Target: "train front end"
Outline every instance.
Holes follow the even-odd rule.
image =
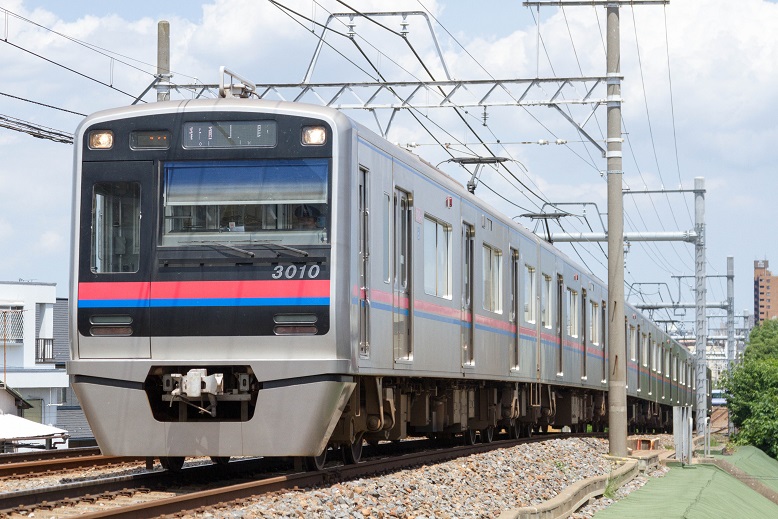
[[[161,103],[98,113],[84,120],[76,135],[71,296],[71,360],[68,367],[75,390],[102,451],[107,455],[184,456],[315,456],[322,451],[354,387],[349,325],[338,326],[335,301],[348,301],[347,272],[336,271],[339,242],[348,243],[348,233],[338,231],[338,221],[347,222],[347,202],[339,202],[338,186],[349,183],[335,174],[350,145],[347,119],[331,110],[290,104],[225,99]]]

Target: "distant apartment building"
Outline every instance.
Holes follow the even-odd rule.
[[[0,282],[0,344],[3,349],[0,387],[10,387],[31,405],[22,411],[22,417],[33,421],[67,430],[74,443],[91,440],[93,435],[87,424],[80,406],[71,388],[66,366],[69,355],[68,328],[68,299],[56,298],[56,284],[35,282]]]
[[[765,320],[774,319],[778,318],[778,301],[772,305],[772,289],[778,289],[778,280],[776,276],[773,276],[769,269],[769,262],[765,260],[754,261],[754,324],[756,325]]]

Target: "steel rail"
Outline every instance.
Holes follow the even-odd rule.
[[[8,453],[0,454],[0,466],[10,463],[29,462],[40,460],[70,458],[99,455],[101,452],[98,447],[83,447],[81,448],[54,449],[17,453]]]
[[[186,468],[179,473],[160,471],[110,477],[75,482],[49,487],[9,492],[0,494],[0,515],[22,510],[31,511],[42,505],[49,506],[53,503],[65,501],[71,504],[79,499],[98,497],[121,491],[130,491],[163,490],[171,485],[171,481],[178,486],[183,482],[198,483],[215,481],[226,476],[233,477],[251,471],[267,470],[268,466],[267,460],[253,459],[230,463],[228,466],[204,465]]]
[[[15,462],[0,464],[0,478],[5,478],[25,475],[44,474],[52,472],[82,468],[89,468],[141,461],[146,459],[142,457],[117,457],[99,455],[88,455],[76,457]]]

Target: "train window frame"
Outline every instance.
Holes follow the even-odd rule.
[[[509,322],[516,327],[511,337],[512,347],[512,371],[518,371],[521,367],[521,341],[520,330],[521,292],[521,275],[520,268],[521,262],[519,250],[513,247],[509,247],[510,259],[510,294]]]
[[[590,300],[589,310],[590,314],[589,325],[589,340],[592,345],[600,346],[600,338],[599,327],[600,323],[599,318],[599,303],[594,300]]]
[[[551,275],[542,272],[543,282],[543,286],[541,290],[541,306],[540,310],[541,316],[541,326],[546,329],[552,329],[553,325],[552,319],[553,309],[553,294],[554,290],[553,279]]]
[[[332,166],[329,159],[323,158],[302,157],[298,158],[224,160],[220,159],[200,161],[188,160],[170,160],[162,162],[159,246],[173,247],[195,243],[252,242],[269,239],[290,244],[310,245],[329,244],[330,212],[332,208],[331,193]],[[203,196],[208,187],[215,193],[211,196]]]
[[[390,237],[391,235],[392,209],[392,199],[389,193],[384,192],[384,201],[382,209],[383,213],[382,240],[383,248],[383,282],[390,285],[391,279],[390,258],[392,249]]]
[[[511,278],[510,287],[509,310],[508,314],[510,323],[519,323],[520,293],[520,288],[519,263],[520,259],[518,250],[511,246],[509,250],[511,261],[510,266]]]
[[[648,347],[650,339],[650,335],[642,332],[641,341],[641,352],[640,356],[642,367],[648,367]]]
[[[423,222],[423,282],[425,294],[449,300],[453,299],[453,226],[426,213]]]
[[[92,185],[91,207],[90,270],[95,275],[116,274],[130,274],[139,272],[141,250],[140,239],[142,191],[141,183],[137,181],[99,181]],[[116,195],[116,190],[135,190],[128,196]],[[118,263],[118,269],[111,266]],[[127,205],[131,212],[127,215]],[[110,219],[110,224],[105,223]]]
[[[637,331],[635,325],[629,324],[628,329],[627,342],[629,350],[629,354],[628,357],[630,361],[635,362],[637,358]]]
[[[656,340],[652,338],[651,346],[652,350],[651,355],[651,370],[654,372],[658,371],[657,370],[657,358],[658,344]]]
[[[600,306],[600,334],[599,332],[600,340],[600,345],[604,351],[607,344],[608,318],[607,311],[607,304],[605,300],[602,300]],[[606,355],[603,355],[603,359],[605,359]]]
[[[673,376],[672,378],[674,383],[678,381],[678,364],[679,360],[677,354],[673,354],[672,366]]]
[[[494,313],[501,314],[503,310],[502,303],[503,290],[502,281],[502,250],[495,247],[484,242],[482,245],[482,290],[483,293],[482,302],[483,309]]]
[[[567,322],[567,336],[574,338],[579,338],[579,324],[580,320],[579,313],[579,304],[578,293],[573,287],[567,287],[566,292],[566,296],[567,300],[565,306],[565,315]]]
[[[524,266],[524,322],[530,324],[536,324],[537,320],[537,307],[536,303],[537,283],[537,272],[535,267],[525,263]]]

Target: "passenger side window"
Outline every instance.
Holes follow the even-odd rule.
[[[140,184],[135,182],[99,182],[94,185],[92,200],[91,249],[90,268],[93,273],[129,273],[138,271],[140,248],[141,196]]]
[[[424,223],[424,285],[425,293],[448,299],[452,299],[452,227],[448,224],[433,219],[425,216]]]
[[[524,296],[523,300],[524,304],[524,320],[528,323],[536,323],[536,272],[534,267],[525,264],[524,275]]]
[[[552,328],[552,315],[553,291],[552,276],[543,273],[543,283],[541,303],[541,323],[543,327],[548,329]]]
[[[490,311],[498,313],[502,313],[502,275],[501,270],[502,252],[488,245],[484,244],[483,249],[483,308]]]

